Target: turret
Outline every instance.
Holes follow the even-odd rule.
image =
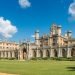
[[[61,26],[58,26],[57,28],[57,32],[60,37],[61,34]]]
[[[64,37],[67,38],[67,33],[65,33]]]
[[[57,25],[55,24],[54,23],[50,29],[50,34],[53,35],[57,34]]]
[[[72,31],[68,30],[70,31],[67,31],[67,37],[70,38],[71,38],[72,34]]]
[[[35,43],[38,47],[39,45],[39,30],[35,31]]]

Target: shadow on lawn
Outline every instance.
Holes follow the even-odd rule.
[[[67,67],[68,71],[75,71],[75,67]]]

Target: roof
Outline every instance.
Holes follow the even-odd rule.
[[[75,41],[75,38],[70,38],[69,41]]]

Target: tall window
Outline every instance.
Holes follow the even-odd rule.
[[[53,46],[55,46],[55,43],[53,43]]]

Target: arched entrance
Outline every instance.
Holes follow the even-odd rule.
[[[37,51],[33,50],[33,58],[36,58],[36,52]]]
[[[23,48],[23,59],[26,59],[27,57],[27,49],[25,48]]]
[[[54,56],[57,57],[58,55],[57,51],[58,50],[54,49]]]
[[[17,60],[18,58],[18,50],[16,50],[14,51],[15,57]],[[8,56],[8,53],[7,54]]]
[[[62,49],[62,56],[65,57],[66,57],[67,53],[65,49]]]
[[[40,57],[43,57],[43,53],[41,49],[40,52]]]
[[[49,57],[50,57],[50,53],[48,49],[46,52],[46,56]]]
[[[74,57],[75,57],[75,48],[72,48],[71,52],[71,56]]]

